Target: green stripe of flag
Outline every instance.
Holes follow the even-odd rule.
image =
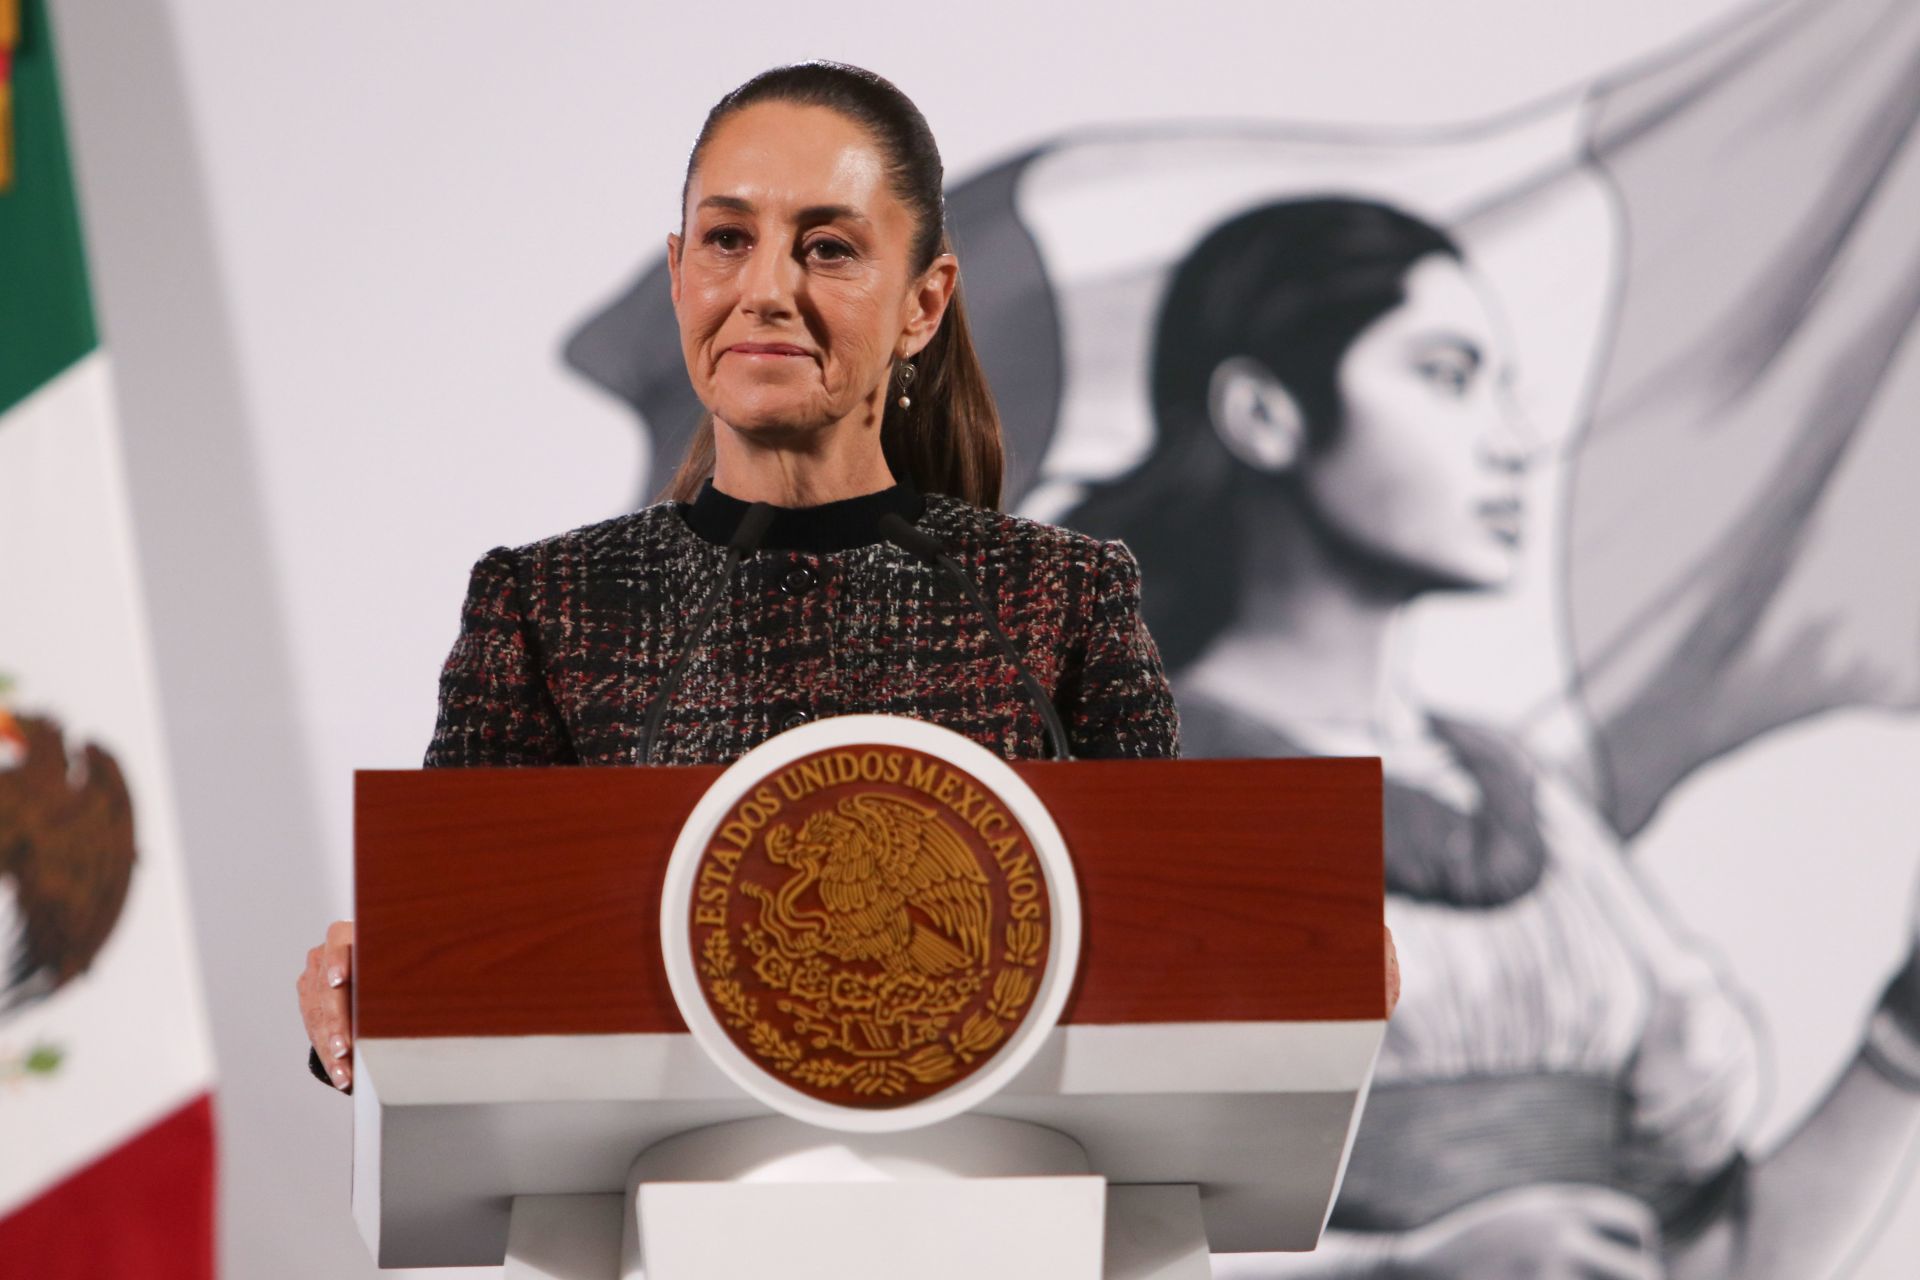
[[[13,68],[13,110],[16,167],[13,185],[0,194],[0,415],[93,349],[97,342],[77,206],[61,112],[53,46],[44,0],[25,0]]]

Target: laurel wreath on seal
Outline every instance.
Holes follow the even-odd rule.
[[[834,1044],[832,1033],[809,999],[781,999],[778,1009],[792,1016],[798,1039],[790,1038],[760,1012],[758,999],[748,993],[736,975],[741,962],[725,929],[708,934],[699,964],[711,999],[725,1024],[746,1034],[748,1048],[774,1070],[818,1089],[847,1087],[860,1096],[889,1097],[903,1093],[911,1083],[939,1084],[1001,1043],[1033,995],[1034,975],[1047,935],[1038,921],[1022,920],[1005,927],[1003,960],[1014,967],[996,973],[986,1002],[953,1030],[950,1017],[977,993],[980,974],[952,983],[952,990],[931,997],[930,1039],[902,1056],[845,1062],[814,1052]],[[742,944],[759,958],[753,971],[766,985],[784,993],[814,996],[824,990],[850,1003],[867,998],[858,975],[790,964],[753,925],[741,926]]]

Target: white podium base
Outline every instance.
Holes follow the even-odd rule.
[[[856,1134],[830,1131],[782,1117],[761,1117],[683,1133],[651,1147],[635,1160],[628,1177],[633,1227],[622,1249],[623,1280],[853,1280],[966,1278],[1100,1280],[1106,1182],[1091,1174],[1084,1147],[1052,1128],[972,1114],[906,1133]]]
[[[523,1196],[514,1199],[504,1280],[624,1280],[620,1257],[627,1220],[625,1196],[607,1194]],[[1106,1188],[1103,1256],[1097,1273],[1104,1280],[1210,1280],[1210,1267],[1197,1190],[1193,1185],[1172,1186],[1119,1186]],[[957,1222],[979,1221],[949,1216],[962,1205],[943,1200],[941,1221],[912,1247],[914,1258],[929,1248],[942,1251]],[[810,1274],[795,1268],[792,1254],[782,1254],[777,1268],[761,1274]],[[890,1257],[880,1274],[899,1275],[908,1267],[901,1257]],[[945,1254],[936,1261],[965,1265],[962,1259]],[[1004,1179],[1002,1183],[1031,1185],[1036,1179]],[[625,1274],[657,1280],[642,1268]],[[1021,1264],[1038,1269],[1038,1261],[1029,1255]],[[711,1277],[722,1273],[704,1268],[694,1274]],[[915,1274],[946,1274],[935,1267]],[[1085,1205],[1076,1203],[1073,1212],[1084,1213]],[[969,1226],[964,1233],[971,1237],[979,1228]],[[711,1189],[715,1184],[682,1184]],[[874,1184],[861,1184],[852,1190],[870,1189]],[[836,1267],[827,1274],[848,1275]]]
[[[1084,1176],[1040,1178],[985,1178],[947,1181],[736,1183],[649,1183],[639,1191],[639,1259],[628,1261],[621,1280],[898,1280],[907,1275],[919,1280],[1100,1280],[1105,1206],[1104,1179]]]
[[[386,1039],[364,1037],[356,1043],[353,1206],[359,1228],[382,1267],[500,1266],[515,1197],[568,1193],[622,1193],[635,1154],[688,1131],[768,1114],[725,1076],[686,1033],[628,1035]],[[1075,1143],[1086,1156],[1081,1168],[988,1168],[961,1171],[975,1177],[1099,1173],[1112,1185],[1197,1184],[1211,1245],[1235,1252],[1311,1249],[1320,1234],[1342,1169],[1385,1023],[1376,1022],[1071,1025],[1056,1028],[1045,1049],[1016,1080],[965,1118],[1000,1119],[1044,1128]],[[695,1170],[673,1175],[682,1181],[730,1181],[734,1172]]]
[[[967,1115],[912,1134],[843,1135],[774,1116],[711,1126],[660,1142],[633,1160],[626,1195],[524,1195],[513,1200],[505,1280],[864,1280],[978,1280],[1209,1280],[1207,1243],[1195,1186],[1113,1186],[1090,1172],[1080,1144],[1045,1126]]]

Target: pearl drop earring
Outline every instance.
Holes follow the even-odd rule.
[[[903,361],[899,368],[899,378],[901,389],[901,393],[897,400],[898,407],[903,410],[910,408],[911,400],[907,392],[914,379],[916,372],[915,366],[910,363]]]

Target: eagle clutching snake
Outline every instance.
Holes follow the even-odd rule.
[[[761,903],[761,925],[788,955],[797,958],[818,953],[843,962],[876,962],[890,975],[932,978],[988,963],[992,908],[987,879],[974,852],[930,809],[886,794],[868,793],[842,798],[834,807],[809,815],[796,833],[785,823],[768,831],[765,848],[772,863],[797,869],[775,892],[751,883],[741,889]],[[802,907],[799,899],[815,887],[820,909]]]
[[[75,761],[67,751],[60,726],[50,719],[11,715],[0,708],[0,746],[6,757],[0,764],[0,1017],[45,997],[87,971],[120,920],[136,861],[132,803],[118,763],[104,749],[88,743]]]

